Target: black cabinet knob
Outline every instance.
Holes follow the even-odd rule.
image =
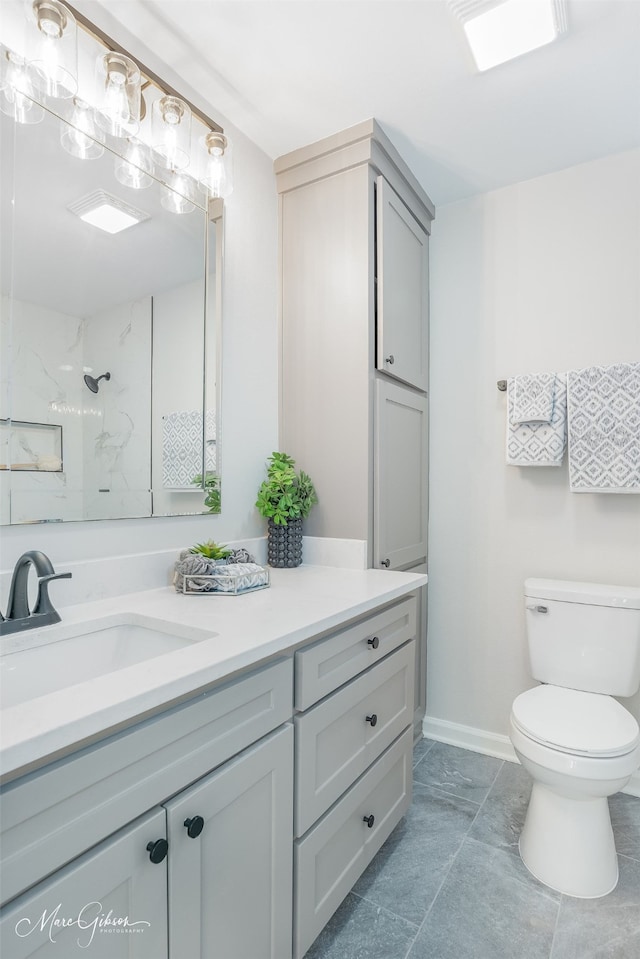
[[[150,861],[155,864],[161,863],[167,855],[168,849],[168,843],[166,839],[162,838],[148,843],[146,848],[150,854]]]
[[[374,824],[375,820],[375,818],[373,814],[371,814],[371,815],[363,817],[363,821],[367,824],[368,828],[372,828]]]
[[[385,568],[389,568],[390,564],[390,559],[386,558],[380,561],[381,565],[385,567]]]
[[[377,723],[378,719],[377,714],[374,713],[366,717],[366,721],[368,724],[369,722],[372,727],[375,727]]]
[[[198,815],[192,818],[189,818],[184,821],[184,825],[187,829],[187,835],[191,838],[197,838],[203,830],[204,824],[204,818]]]
[[[378,649],[379,645],[379,639],[377,636],[373,636],[375,637],[372,637],[367,640],[367,644],[373,649]]]

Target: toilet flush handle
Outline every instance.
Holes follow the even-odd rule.
[[[546,614],[548,611],[548,607],[541,605],[527,605],[526,608],[528,610]]]

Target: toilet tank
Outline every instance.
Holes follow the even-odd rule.
[[[532,578],[525,580],[525,612],[531,671],[532,676],[541,682],[574,689],[624,697],[633,695],[640,686],[640,588]]]

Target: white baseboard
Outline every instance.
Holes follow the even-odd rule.
[[[423,734],[427,738],[512,762],[518,762],[517,758],[509,737],[477,728],[451,722],[433,717],[425,716],[423,723]],[[623,792],[633,796],[640,797],[640,770],[634,775]]]

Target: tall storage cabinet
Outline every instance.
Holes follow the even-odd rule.
[[[365,540],[368,566],[391,569],[422,570],[427,561],[428,485],[428,240],[435,207],[377,122],[369,120],[341,133],[277,159],[275,166],[279,199],[281,359],[280,444],[314,479],[320,501],[304,524],[307,535]],[[424,709],[426,626],[426,600],[419,596],[421,630],[417,638],[416,661],[420,679],[415,724],[419,733]]]

